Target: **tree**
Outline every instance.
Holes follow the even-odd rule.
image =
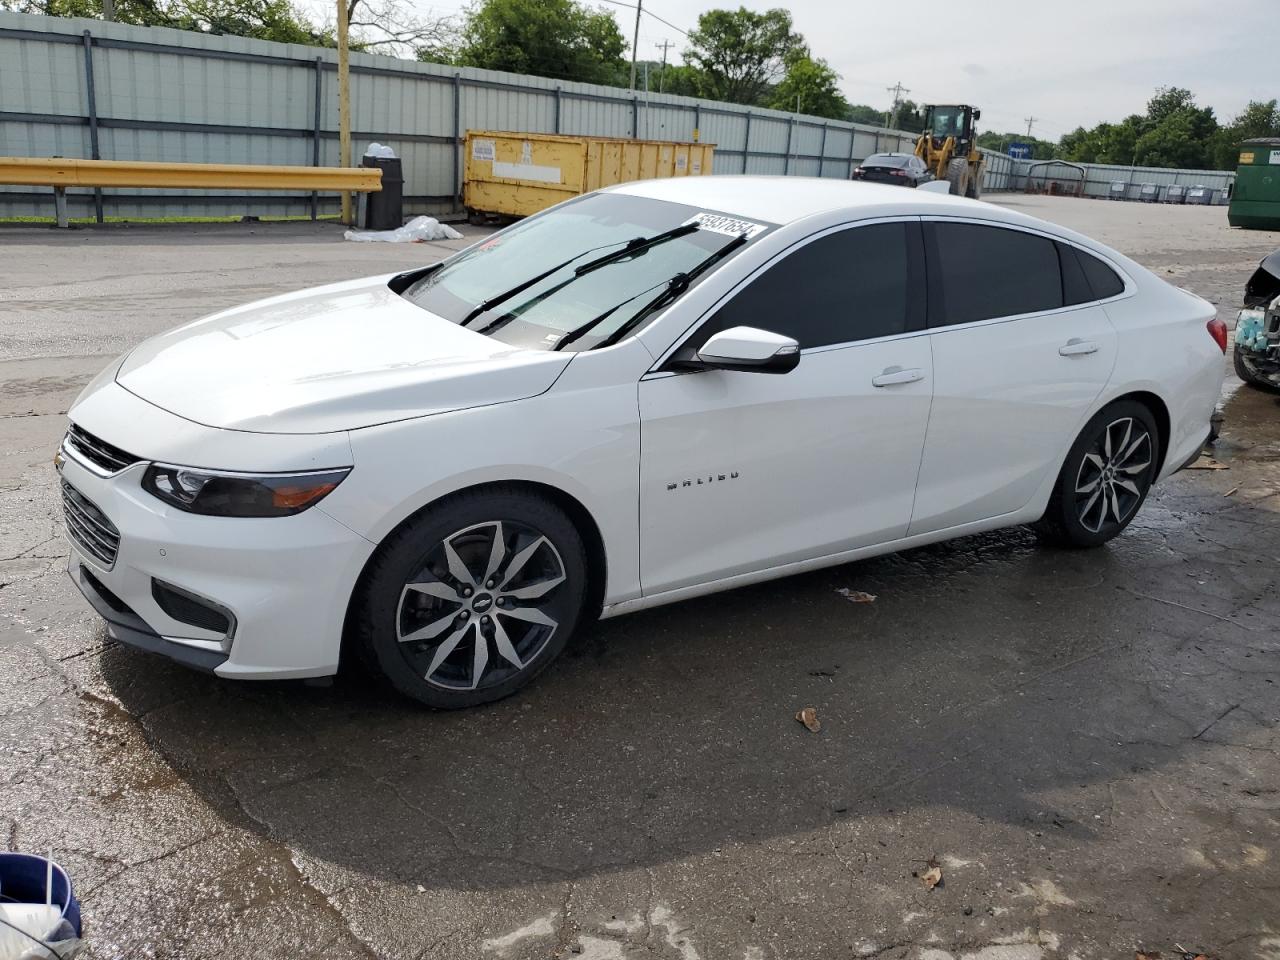
[[[290,43],[316,45],[324,42],[325,37],[286,0],[176,0],[168,6],[166,26],[213,34],[239,36]]]
[[[682,52],[685,62],[700,72],[699,93],[711,99],[743,104],[759,104],[770,87],[784,76],[788,56],[803,47],[803,39],[793,30],[791,15],[786,9],[776,8],[759,14],[742,7],[735,11],[719,9],[707,11],[699,16],[696,29],[689,34],[689,48]]]
[[[627,45],[613,17],[605,11],[592,10],[573,0],[484,0],[466,13],[456,58],[457,64],[592,83],[618,84],[622,81],[625,65],[623,56]]]
[[[1146,114],[1133,114],[1119,123],[1102,123],[1090,130],[1080,128],[1063,137],[1060,146],[1062,156],[1068,160],[1124,165],[1162,166],[1186,169],[1212,167],[1222,138],[1212,108],[1198,108],[1193,94],[1184,88],[1160,87],[1148,102]]]
[[[890,111],[889,126],[894,129],[904,130],[909,132],[920,133],[925,129],[925,110],[923,105],[918,105],[913,101],[908,99],[900,102],[896,110]]]
[[[844,119],[850,122],[879,126],[883,125],[887,111],[877,109],[866,104],[856,104],[851,106]]]
[[[1216,169],[1234,170],[1238,164],[1239,143],[1247,139],[1273,137],[1280,137],[1280,111],[1276,99],[1268,101],[1250,101],[1231,123],[1221,129],[1213,151]]]
[[[807,49],[799,48],[788,57],[785,77],[773,90],[767,105],[778,110],[795,110],[802,113],[834,119],[845,119],[852,108],[838,88],[839,76],[824,60],[811,58]]]

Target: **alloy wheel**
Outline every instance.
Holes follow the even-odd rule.
[[[1154,458],[1152,438],[1144,425],[1133,417],[1123,417],[1113,421],[1106,426],[1083,456],[1075,481],[1075,500],[1078,518],[1082,526],[1091,533],[1099,533],[1108,524],[1122,526],[1137,508],[1149,485],[1149,475]]]
[[[476,691],[502,684],[530,666],[544,650],[566,615],[558,601],[566,575],[564,562],[552,541],[533,527],[518,522],[494,520],[468,526],[444,538],[429,551],[419,569],[402,588],[396,616],[396,629],[400,650],[416,674],[430,684],[452,691]]]

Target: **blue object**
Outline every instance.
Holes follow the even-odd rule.
[[[1263,327],[1264,311],[1247,309],[1240,311],[1238,317],[1235,341],[1243,349],[1249,351],[1266,351],[1268,344]]]
[[[34,904],[45,904],[49,861],[44,857],[18,853],[0,852],[0,901]],[[52,874],[52,903],[61,909],[62,916],[72,927],[77,937],[82,935],[80,907],[75,897],[70,879],[63,869],[54,862]]]
[[[1030,159],[1032,156],[1032,147],[1028,144],[1016,142],[1011,142],[1008,146],[1008,154],[1011,158],[1018,159]]]

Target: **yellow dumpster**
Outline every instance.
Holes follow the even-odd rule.
[[[714,144],[587,137],[510,132],[470,131],[466,133],[463,202],[470,214],[495,214],[518,217],[530,215],[571,197],[616,183],[653,178],[706,175],[711,172]]]

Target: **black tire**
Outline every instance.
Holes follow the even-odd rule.
[[[1233,349],[1233,365],[1236,375],[1248,386],[1271,393],[1280,392],[1280,389],[1270,382],[1260,377],[1252,368],[1238,345]]]
[[[1099,411],[1085,426],[1067,454],[1044,515],[1033,527],[1046,539],[1061,545],[1082,548],[1099,546],[1122,532],[1142,506],[1157,473],[1161,438],[1155,418],[1146,406],[1134,400],[1120,400]],[[1145,444],[1134,432],[1124,439],[1124,421],[1145,434]],[[1089,500],[1096,488],[1101,503]],[[1115,457],[1107,458],[1108,449]],[[1090,486],[1096,477],[1097,487]]]
[[[448,497],[405,522],[382,543],[363,576],[351,613],[352,638],[366,663],[374,667],[401,693],[435,709],[458,709],[502,699],[527,685],[558,657],[581,620],[587,594],[587,560],[582,538],[569,518],[549,500],[515,488],[498,486]],[[516,593],[535,593],[554,580],[554,585],[535,598],[517,598]],[[499,559],[492,541],[502,533],[503,557]],[[483,641],[484,654],[477,649],[477,636]],[[531,621],[534,609],[543,620]],[[470,582],[454,574],[469,573]]]

